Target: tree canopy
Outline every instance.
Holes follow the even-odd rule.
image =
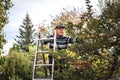
[[[92,6],[90,3],[90,0],[85,0],[86,4],[87,10],[86,12],[80,13],[79,9],[75,9],[71,10],[63,9],[66,11],[59,13],[61,14],[54,17],[53,16],[53,21],[51,22],[52,26],[51,27],[61,24],[65,25],[65,30],[66,34],[74,38],[76,38],[81,41],[68,46],[68,49],[59,51],[56,51],[53,55],[55,59],[55,63],[54,78],[56,80],[107,80],[110,78],[120,77],[120,31],[119,33],[120,27],[120,14],[119,16],[120,10],[120,0],[99,0],[99,4],[105,3],[103,4],[105,5],[100,5],[101,12],[102,13],[98,15],[94,15],[95,11],[93,11]],[[31,61],[34,59],[29,59],[28,55],[24,54],[24,52],[18,52],[12,51],[12,54],[8,55],[4,60],[7,61],[1,66],[3,66],[2,71],[3,71],[5,76],[9,76],[12,79],[16,79],[20,76],[20,79],[31,79],[29,72],[31,75],[31,66],[32,68]],[[25,35],[28,35],[29,31],[27,33],[28,27],[32,28],[32,24],[27,24],[30,23],[30,19],[28,15],[27,15],[25,19],[23,21],[23,26],[22,24],[19,30],[21,35],[17,36],[18,40],[16,40],[20,46],[18,47],[23,46],[19,49],[29,50],[24,46],[25,44],[28,48],[29,44],[26,44],[26,42],[31,41],[27,39],[31,37]],[[60,74],[59,70],[62,66],[63,70]],[[20,70],[21,66],[25,67]],[[5,71],[9,72],[9,74],[5,73]],[[42,28],[40,28],[44,31],[46,30]],[[32,34],[32,29],[31,28],[31,30],[30,34],[31,32]],[[8,68],[9,64],[11,66]],[[19,54],[21,55],[19,58]],[[27,66],[26,62],[28,62]],[[17,63],[21,63],[21,65],[19,64]],[[24,71],[24,74],[20,74],[23,73]]]
[[[3,45],[5,42],[6,41],[4,37],[3,27],[8,23],[8,18],[9,10],[12,6],[12,4],[11,0],[1,0],[0,3],[0,53],[1,55],[1,50],[3,47]]]

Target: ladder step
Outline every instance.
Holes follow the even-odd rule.
[[[54,64],[37,64],[34,66],[52,66]]]
[[[44,53],[48,53],[48,51],[38,51],[36,52]]]
[[[47,41],[54,40],[54,38],[42,38],[37,40],[41,41]]]
[[[49,78],[48,79],[40,78],[39,78],[37,79],[32,79],[35,80],[54,80]]]

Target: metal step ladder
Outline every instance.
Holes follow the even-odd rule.
[[[54,65],[54,58],[52,58],[52,64],[49,64],[48,56],[49,54],[49,50],[45,50],[44,47],[44,45],[42,41],[49,41],[54,40],[54,46],[52,51],[54,54],[54,52],[56,48],[56,31],[54,31],[54,37],[52,38],[41,38],[41,32],[39,32],[39,34],[37,38],[36,47],[36,49],[34,61],[33,71],[32,80],[53,80]],[[50,71],[51,69],[51,73],[50,75]]]

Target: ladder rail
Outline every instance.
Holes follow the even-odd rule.
[[[54,45],[53,52],[55,52],[56,47],[57,49],[56,40],[56,30],[54,30]],[[52,72],[52,76],[51,74],[52,80],[53,80],[53,76],[54,68],[54,57],[52,63],[53,61],[52,65],[53,63]]]
[[[56,46],[57,48],[56,43],[56,29],[54,32],[54,46],[53,50],[55,53]]]
[[[33,63],[34,67],[33,65],[33,71],[32,80],[34,80],[35,72],[34,74],[35,68],[35,67],[37,56],[38,51],[37,53],[38,50],[39,42],[37,37],[36,48],[36,50],[34,60],[34,65]]]

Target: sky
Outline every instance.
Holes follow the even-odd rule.
[[[47,21],[43,23],[47,24],[51,24],[50,23],[52,19],[51,15],[52,16],[55,16],[59,14],[63,9],[64,8],[70,8],[74,7],[78,8],[85,9],[85,1],[83,0],[12,0],[12,3],[15,5],[10,9],[9,13],[10,12],[8,16],[9,16],[9,23],[4,27],[4,31],[6,35],[5,36],[5,40],[6,38],[7,42],[4,46],[5,55],[6,54],[7,54],[9,50],[10,46],[11,48],[14,41],[14,37],[15,39],[17,34],[18,35],[19,34],[19,30],[18,30],[23,21],[23,20],[25,17],[27,13],[28,13],[32,22],[35,27],[38,27],[35,25],[37,25],[43,22],[43,21]],[[93,9],[98,9],[95,7],[99,7],[96,5],[98,4],[98,0],[91,0],[91,4],[93,5]]]

